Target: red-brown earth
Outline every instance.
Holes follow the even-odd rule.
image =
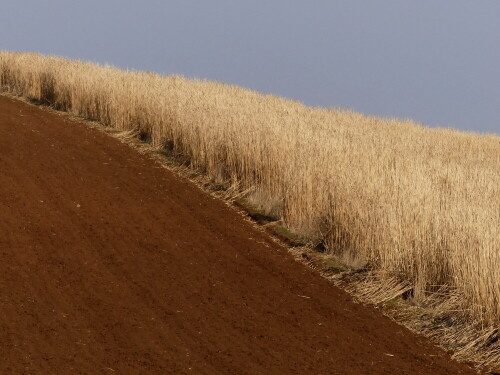
[[[0,95],[0,374],[406,374],[451,375],[476,373],[465,365],[452,361],[447,353],[385,317],[376,309],[355,303],[350,296],[292,258],[290,254],[224,204],[118,140],[89,126],[23,102]]]

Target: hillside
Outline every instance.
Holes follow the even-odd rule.
[[[444,129],[433,129],[408,121],[368,117],[348,111],[306,107],[300,103],[220,83],[140,72],[123,71],[112,67],[35,54],[0,52],[0,85],[7,91],[104,124],[117,129],[130,131],[173,156],[182,156],[189,164],[222,184],[247,193],[246,199],[305,240],[317,244],[349,266],[374,271],[379,278],[411,286],[400,289],[417,304],[425,304],[431,296],[436,309],[460,324],[484,327],[483,336],[471,350],[476,351],[497,341],[500,314],[500,138]],[[493,347],[484,362],[498,363],[500,349]],[[476,338],[464,328],[462,335],[472,341]]]

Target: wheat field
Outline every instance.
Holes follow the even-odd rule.
[[[413,299],[418,300],[445,287],[459,297],[454,306],[469,320],[499,327],[500,321],[500,137],[423,126],[409,120],[387,119],[362,115],[351,111],[308,107],[298,102],[221,83],[118,69],[113,67],[30,53],[0,52],[0,86],[11,93],[43,102],[76,115],[95,120],[117,129],[134,131],[157,147],[187,158],[192,166],[201,170],[215,180],[232,184],[242,190],[251,189],[248,199],[279,218],[295,232],[309,239],[322,242],[327,250],[352,265],[370,268],[411,283]]]

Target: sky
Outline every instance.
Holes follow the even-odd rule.
[[[301,0],[84,0],[0,0],[0,50],[39,52],[111,64],[119,67],[221,81],[298,100],[312,106],[349,108],[363,113],[388,117],[409,118],[430,126],[441,126],[486,133],[500,133],[500,0],[421,0],[417,1],[397,0]]]

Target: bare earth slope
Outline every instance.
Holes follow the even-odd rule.
[[[87,126],[24,103],[0,95],[0,374],[413,374],[474,374],[465,366],[451,361],[448,355],[384,317],[378,311],[352,302],[349,296],[291,258],[289,254],[224,205],[117,140]]]

